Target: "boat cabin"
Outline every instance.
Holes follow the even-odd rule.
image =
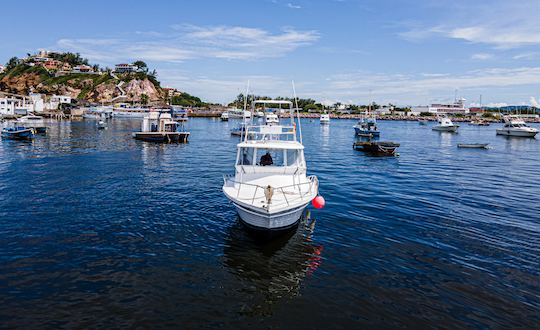
[[[176,132],[180,131],[180,124],[172,119],[171,115],[169,113],[151,112],[150,111],[149,115],[143,118],[141,132]]]

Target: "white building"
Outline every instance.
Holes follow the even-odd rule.
[[[41,94],[35,93],[31,93],[29,96],[31,103],[31,112],[38,113],[43,112],[45,107],[44,99],[43,98]]]
[[[382,106],[380,107],[374,111],[376,115],[387,115],[392,113],[394,109],[394,107],[392,106]]]
[[[57,95],[53,95],[50,100],[46,106],[47,109],[52,110],[56,110],[59,108],[60,104],[71,104],[72,98],[69,96]]]
[[[436,114],[465,114],[469,113],[469,109],[464,106],[464,103],[465,99],[461,98],[451,103],[432,104],[429,108],[429,112]]]
[[[26,102],[26,99],[22,99],[9,97],[0,98],[0,115],[6,115],[10,116],[15,115],[26,115],[33,110],[32,109],[31,103]]]
[[[4,66],[0,64],[0,73],[3,73],[5,71],[5,67]]]

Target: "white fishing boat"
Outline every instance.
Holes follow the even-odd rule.
[[[263,118],[265,117],[265,113],[263,111],[259,111],[255,113],[255,116],[259,118]]]
[[[105,121],[103,120],[99,120],[97,124],[97,128],[101,130],[102,129],[106,129],[107,127],[107,125]]]
[[[29,114],[20,118],[16,121],[27,128],[31,128],[33,129],[35,133],[46,133],[47,129],[44,122],[44,118],[43,117],[31,114]]]
[[[438,119],[438,124],[433,127],[432,130],[443,132],[451,132],[453,133],[458,131],[459,125],[454,124],[447,116],[439,116]]]
[[[253,121],[247,126],[245,131],[242,135],[242,140],[237,146],[237,153],[234,176],[224,176],[223,193],[235,205],[241,219],[247,226],[258,230],[269,231],[283,230],[297,225],[304,209],[318,195],[318,180],[316,176],[307,176],[307,169],[302,141],[299,113],[297,111],[298,127],[292,109],[292,102],[279,100],[259,100],[252,103],[253,110],[257,104],[267,104],[288,106],[290,110],[290,124],[286,126],[282,125],[269,125],[253,126]]]
[[[173,106],[172,109],[172,117],[175,121],[182,122],[187,122],[188,120],[188,110],[184,108],[176,106]],[[165,112],[167,111],[162,111]]]
[[[227,121],[229,120],[229,116],[228,111],[227,113],[226,111],[222,113],[220,117],[221,121]]]
[[[496,134],[499,135],[511,136],[520,137],[535,137],[538,133],[538,129],[529,126],[525,123],[523,119],[518,116],[509,115],[504,117],[504,125],[502,128],[496,129]]]
[[[265,114],[264,121],[266,125],[279,125],[279,120],[278,116],[275,113],[269,112]]]
[[[330,124],[330,115],[326,113],[322,114],[321,113],[320,120],[320,124]]]
[[[242,118],[250,119],[252,115],[252,113],[251,112],[247,110],[243,110],[235,108],[230,108],[228,111],[228,117],[231,119],[244,119]]]

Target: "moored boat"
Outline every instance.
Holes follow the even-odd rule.
[[[370,153],[376,155],[387,155],[389,156],[396,155],[396,151],[400,144],[395,142],[375,141],[358,141],[353,144],[353,149],[359,150]]]
[[[432,127],[432,130],[436,131],[445,132],[449,132],[454,133],[458,131],[459,125],[454,124],[447,116],[439,116],[438,119],[438,124]]]
[[[221,121],[228,121],[229,119],[229,115],[227,111],[226,111],[222,113],[220,117]]]
[[[489,144],[487,143],[462,143],[457,145],[459,149],[460,148],[474,148],[487,149]]]
[[[44,120],[43,117],[35,115],[29,114],[18,119],[17,122],[21,123],[24,127],[33,129],[35,134],[44,134],[47,132],[47,128],[44,124]]]
[[[538,133],[538,129],[529,126],[525,123],[523,119],[518,116],[509,116],[504,116],[504,125],[502,128],[496,129],[496,134],[499,135],[519,137],[535,137]]]
[[[9,127],[3,128],[1,133],[2,137],[2,138],[11,139],[19,139],[23,140],[32,139],[34,138],[34,130],[31,128],[19,126],[15,126],[17,127]]]
[[[183,130],[181,124],[173,120],[169,113],[151,112],[142,119],[141,131],[132,134],[135,139],[152,142],[187,142],[190,134],[189,132]]]
[[[305,160],[301,134],[297,133],[295,119],[292,106],[292,102],[279,100],[259,100],[252,103],[252,110],[258,104],[268,104],[288,106],[290,110],[290,122],[289,126],[275,125],[247,126],[241,142],[237,146],[237,153],[234,176],[224,176],[223,193],[234,204],[243,223],[252,228],[265,231],[279,231],[295,227],[308,203],[318,195],[318,180],[316,176],[306,176],[307,168]],[[299,115],[297,112],[298,125],[300,125]]]
[[[330,124],[330,115],[326,113],[322,114],[321,113],[320,120],[320,124],[324,125],[326,124]]]
[[[379,137],[380,135],[380,131],[379,131],[377,126],[376,119],[373,117],[362,117],[355,126],[353,126],[355,130],[355,134],[359,136],[370,137]]]

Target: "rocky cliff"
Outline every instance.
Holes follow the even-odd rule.
[[[158,83],[141,74],[133,75],[111,75],[106,73],[100,74],[69,74],[61,76],[52,76],[45,70],[41,68],[31,67],[22,67],[0,75],[0,90],[13,93],[25,95],[32,92],[50,95],[54,94],[61,95],[68,95],[74,98],[91,102],[130,101],[139,102],[143,94],[147,95],[150,102],[158,102],[164,100],[165,94]]]

